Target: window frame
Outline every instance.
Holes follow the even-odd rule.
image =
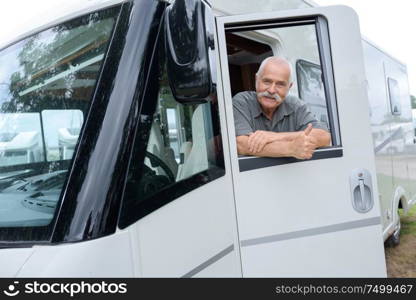
[[[296,62],[295,71],[296,69],[296,74],[298,89],[298,95],[300,99],[303,99],[302,94],[302,82],[300,74],[300,69],[302,66],[306,66],[315,67],[321,69],[319,65],[304,59],[298,59]],[[333,124],[335,119],[333,110],[329,109],[332,106],[330,101],[327,96],[325,99],[326,108],[328,119],[327,123],[330,128],[334,128],[334,124]],[[331,142],[335,137],[331,129]],[[335,145],[333,146],[327,148],[330,148],[337,147],[340,145]],[[325,96],[327,93],[325,90],[325,83],[324,86],[324,90]],[[323,82],[323,75],[321,72],[321,78]],[[329,121],[332,120],[332,123]],[[336,108],[336,104],[335,102],[335,106]]]
[[[395,79],[391,77],[387,76],[386,80],[387,82],[388,95],[390,106],[390,111],[392,115],[396,116],[400,116],[402,113],[401,101],[400,96],[400,89],[398,80]],[[399,94],[395,96],[394,91],[393,84],[398,88]],[[399,110],[396,113],[394,110],[394,105],[397,104]]]
[[[122,198],[120,212],[118,220],[118,228],[123,229],[133,224],[162,207],[178,199],[188,193],[225,175],[225,170],[224,149],[222,145],[222,139],[220,119],[220,114],[216,120],[211,110],[211,118],[210,122],[214,129],[216,121],[218,128],[218,133],[219,152],[216,161],[217,165],[211,166],[207,169],[175,182],[159,190],[154,194],[142,201],[135,199],[127,198],[127,194],[132,187],[126,178]],[[165,66],[166,48],[164,45],[165,40],[163,34],[161,34],[155,46],[156,52],[150,73],[152,74],[150,80],[147,82],[146,93],[142,104],[138,119],[139,119],[132,144],[132,150],[126,175],[128,178],[131,167],[131,164],[136,163],[139,167],[137,178],[142,181],[144,161],[146,155],[150,132],[159,101],[159,90],[156,91],[155,86],[159,86],[159,78],[162,78],[161,74],[166,71]],[[211,97],[217,97],[216,83],[212,92]],[[154,99],[156,94],[157,101],[149,101],[149,99]],[[218,101],[215,104],[219,115]],[[133,157],[138,161],[134,162]]]
[[[246,22],[249,24],[224,24],[224,34],[228,32],[235,33],[235,32],[255,30],[264,30],[283,27],[287,27],[307,25],[314,25],[315,29],[320,61],[322,68],[322,74],[327,107],[331,138],[333,146],[317,149],[314,153],[312,158],[308,160],[301,160],[290,157],[270,158],[272,157],[238,156],[238,161],[240,172],[250,171],[256,169],[306,161],[330,158],[343,157],[343,151],[339,121],[339,117],[332,58],[330,38],[327,19],[321,15],[314,16],[309,16],[290,18],[284,18],[276,20],[265,20]]]

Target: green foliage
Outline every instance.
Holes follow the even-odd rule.
[[[411,103],[411,105],[412,109],[416,109],[416,97],[412,95],[410,95]]]
[[[414,205],[409,211],[407,215],[403,215],[403,212],[401,212],[402,230],[402,234],[410,234],[416,236],[416,205]]]
[[[113,19],[103,19],[110,12],[111,17],[114,12],[109,11],[106,13],[94,13],[63,24],[58,25],[41,33],[29,37],[11,48],[14,56],[19,63],[7,82],[3,83],[9,85],[8,99],[0,104],[0,111],[9,113],[24,112],[39,112],[45,109],[72,109],[86,106],[86,92],[79,87],[76,91],[75,79],[85,80],[95,79],[95,75],[85,70],[75,70],[75,67],[104,53],[106,48],[108,37],[113,25]],[[93,91],[91,86],[89,92]],[[60,77],[61,73],[65,75]]]

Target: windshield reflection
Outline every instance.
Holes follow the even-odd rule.
[[[36,34],[0,51],[0,227],[23,227],[48,225],[54,214],[78,140],[91,97],[94,89],[114,23],[114,10],[109,9],[93,13]]]

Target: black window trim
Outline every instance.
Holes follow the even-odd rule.
[[[240,172],[244,172],[263,168],[276,166],[294,163],[310,161],[324,159],[334,158],[338,158],[343,156],[343,149],[340,147],[328,147],[326,148],[317,149],[313,154],[312,158],[307,160],[303,160],[292,157],[279,157],[281,158],[266,157],[239,156],[239,160],[238,160]]]

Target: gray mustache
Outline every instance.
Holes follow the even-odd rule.
[[[273,98],[275,101],[280,102],[282,100],[280,96],[277,94],[270,94],[269,92],[265,91],[263,92],[261,92],[257,93],[258,97],[264,97]]]

